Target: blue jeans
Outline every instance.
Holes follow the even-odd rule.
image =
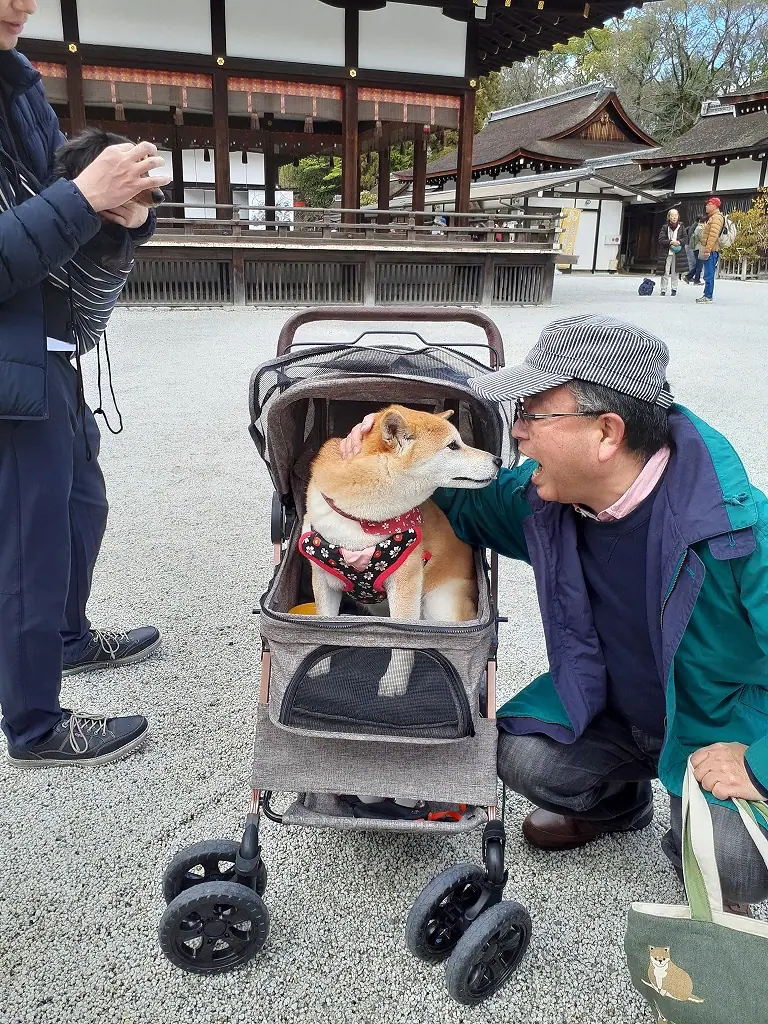
[[[704,292],[704,297],[711,300],[713,295],[715,276],[719,260],[719,252],[712,252],[708,258],[703,261],[703,270],[705,283]]]
[[[693,253],[693,265],[686,277],[687,280],[699,284],[701,279],[701,275],[704,263],[699,257],[698,254],[699,250],[695,250]]]
[[[573,744],[563,744],[540,734],[516,736],[504,731],[501,718],[497,755],[497,771],[504,784],[538,806],[555,813],[588,821],[606,832],[631,830],[646,823],[653,810],[651,780],[657,777],[662,738],[650,736],[603,711]],[[717,860],[720,871],[725,901],[735,903],[758,903],[768,899],[768,870],[735,810],[717,805],[711,807]],[[681,851],[681,798],[670,795],[671,827],[663,838],[662,849],[678,875],[682,874]]]
[[[85,430],[93,457],[87,461],[82,417],[77,413],[77,376],[66,355],[50,352],[48,360],[48,391],[49,419],[40,421],[0,421],[0,648],[0,705],[3,714],[2,729],[12,746],[30,747],[44,737],[61,719],[59,700],[64,652],[68,660],[76,660],[90,643],[89,624],[85,609],[90,591],[93,568],[105,529],[108,509],[103,476],[98,464],[99,430],[90,409],[85,409]]]

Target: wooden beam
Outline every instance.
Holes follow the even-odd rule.
[[[63,35],[67,43],[80,43],[79,28],[79,24],[76,0],[61,0],[61,12]]]
[[[211,33],[212,51],[215,56],[222,56],[226,55],[227,48],[226,23],[225,0],[210,0]]]
[[[428,151],[426,136],[422,129],[417,135],[414,145],[414,157],[412,199],[412,211],[423,211],[425,205],[426,183],[426,172]],[[423,218],[417,218],[417,224],[423,224]]]
[[[215,191],[217,204],[231,204],[230,171],[230,139],[229,134],[227,75],[223,68],[214,70],[212,87],[215,164]],[[225,209],[219,209],[216,216],[225,220],[230,217],[230,212]]]
[[[457,179],[455,205],[456,213],[469,212],[470,194],[470,189],[472,177],[472,161],[476,96],[474,89],[469,89],[464,92],[461,101],[459,128]]]
[[[343,152],[342,157],[342,207],[353,210],[359,209],[359,162],[358,129],[358,89],[356,81],[346,82],[344,87],[342,121]],[[342,214],[342,222],[354,222],[356,218],[353,214]]]
[[[359,10],[347,7],[345,11],[345,65],[347,69],[357,69],[359,60]]]

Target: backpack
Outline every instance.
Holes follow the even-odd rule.
[[[728,216],[724,216],[724,225],[719,240],[719,247],[721,251],[728,248],[734,244],[737,234],[737,228],[734,222]]]
[[[646,277],[642,282],[638,288],[638,295],[645,296],[653,294],[656,282],[652,279]]]

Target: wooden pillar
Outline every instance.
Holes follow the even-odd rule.
[[[474,89],[469,89],[464,92],[461,98],[458,149],[458,167],[455,208],[456,212],[469,212],[474,128],[475,103],[476,97]]]
[[[230,147],[227,73],[219,68],[213,71],[212,93],[215,164],[215,196],[217,204],[231,204],[230,161]],[[220,219],[229,219],[233,215],[231,210],[219,209],[216,217]]]
[[[63,33],[67,44],[67,53],[65,57],[67,76],[66,80],[67,96],[70,117],[71,133],[74,136],[86,127],[86,116],[83,90],[82,63],[80,52],[79,25],[76,0],[61,0],[61,12]]]
[[[352,81],[345,84],[344,88],[342,122],[343,149],[342,156],[342,207],[351,210],[359,210],[359,150],[358,127],[358,91],[356,82]],[[346,223],[356,223],[356,214],[342,214],[342,221]]]
[[[67,80],[67,94],[70,117],[71,133],[74,137],[87,126],[83,88],[82,65],[79,53],[68,54],[66,60]]]
[[[272,143],[268,143],[268,148],[264,155],[265,191],[265,207],[276,206],[276,188],[279,171],[279,164],[274,152]],[[274,230],[275,219],[275,210],[270,211],[268,209],[265,213],[265,222],[267,226],[267,230]]]
[[[377,205],[380,210],[389,210],[390,196],[390,156],[389,137],[387,132],[383,147],[378,154],[379,168]],[[380,224],[385,224],[389,223],[389,217],[385,214],[380,214],[378,220]]]
[[[426,184],[427,148],[425,134],[421,125],[416,125],[416,137],[414,143],[414,158],[412,192],[412,211],[423,211],[425,204]],[[417,218],[417,224],[423,224],[423,218]]]
[[[171,150],[172,164],[171,169],[173,180],[173,187],[172,194],[174,203],[184,203],[185,199],[184,188],[184,178],[183,155],[182,143],[176,130],[174,130],[171,141],[172,148]],[[183,208],[175,207],[173,211],[173,216],[180,218],[185,218],[185,212]]]

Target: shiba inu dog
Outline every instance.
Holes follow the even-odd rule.
[[[450,412],[435,415],[393,405],[378,413],[360,454],[347,461],[340,456],[338,439],[331,439],[322,447],[313,464],[308,488],[303,532],[299,542],[300,551],[312,561],[312,582],[318,615],[337,616],[344,591],[364,605],[388,601],[390,616],[396,619],[459,622],[473,619],[477,613],[477,585],[472,550],[455,536],[444,513],[429,498],[438,487],[482,488],[494,480],[501,464],[500,458],[465,444],[449,420]]]
[[[91,127],[85,129],[74,138],[66,142],[56,151],[54,173],[59,177],[73,180],[101,154],[108,146],[127,143],[133,145],[130,139],[118,134]],[[133,201],[150,208],[154,208],[165,201],[164,193],[159,189],[150,186],[133,197]]]

